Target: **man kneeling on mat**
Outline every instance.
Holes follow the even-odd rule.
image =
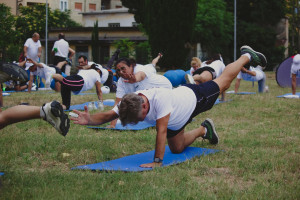
[[[199,128],[184,133],[185,126],[190,123],[193,117],[212,108],[220,93],[229,88],[231,83],[241,70],[243,66],[250,62],[254,66],[258,65],[265,66],[267,61],[264,55],[255,51],[250,46],[244,46],[240,48],[242,56],[237,60],[227,66],[221,76],[211,81],[199,85],[191,84],[187,84],[172,90],[161,88],[156,88],[139,91],[125,95],[122,99],[121,103],[109,111],[90,115],[86,106],[84,112],[74,111],[79,116],[76,118],[71,118],[76,124],[87,125],[96,125],[108,122],[119,117],[123,125],[130,123],[136,124],[140,121],[146,121],[150,123],[156,123],[157,134],[156,139],[155,155],[152,163],[143,164],[140,166],[149,168],[162,165],[165,148],[165,143],[167,139],[171,151],[174,153],[181,153],[184,149],[190,145],[199,137],[206,139],[212,144],[218,144],[218,137],[212,119],[206,119]]]

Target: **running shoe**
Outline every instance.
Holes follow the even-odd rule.
[[[56,101],[52,101],[52,102],[44,104],[42,107],[42,111],[44,112],[44,120],[50,123],[61,135],[66,136],[68,132],[70,125],[70,121],[68,117],[63,111],[63,109],[60,103]]]
[[[196,84],[193,78],[190,74],[185,74],[185,77],[186,83],[191,84]]]
[[[204,126],[207,130],[206,134],[203,137],[203,139],[208,139],[211,145],[212,144],[218,144],[218,141],[219,139],[216,131],[215,128],[213,121],[211,119],[207,118],[201,125],[202,126]]]
[[[250,46],[245,45],[240,48],[241,54],[249,53],[251,56],[250,65],[256,67],[258,65],[259,65],[264,68],[267,64],[267,60],[265,56],[261,53],[253,50]]]

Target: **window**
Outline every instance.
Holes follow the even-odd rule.
[[[132,26],[135,27],[139,26],[138,25],[138,23],[136,22],[132,22]]]
[[[120,23],[109,23],[108,26],[111,27],[120,27]]]
[[[109,46],[103,45],[101,45],[100,48],[100,64],[106,64],[108,61],[110,57],[109,54]]]
[[[89,4],[89,11],[96,11],[96,4]]]
[[[75,2],[75,11],[82,11],[82,3]]]
[[[105,10],[110,9],[110,0],[102,0],[101,3],[101,10]]]
[[[60,10],[63,12],[67,10],[68,10],[68,4],[67,0],[60,0]]]

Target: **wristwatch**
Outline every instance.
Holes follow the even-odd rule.
[[[155,157],[154,160],[155,163],[162,163],[164,161],[158,157]]]

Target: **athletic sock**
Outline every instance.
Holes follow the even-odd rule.
[[[43,106],[41,106],[40,109],[40,116],[42,119],[46,119],[44,118],[46,117],[44,111],[43,110]]]
[[[249,53],[245,53],[244,55],[243,53],[243,56],[247,56],[250,60],[251,62],[251,55]]]
[[[205,132],[204,136],[201,137],[205,137],[207,132],[207,128],[205,126],[204,129],[205,127]]]

